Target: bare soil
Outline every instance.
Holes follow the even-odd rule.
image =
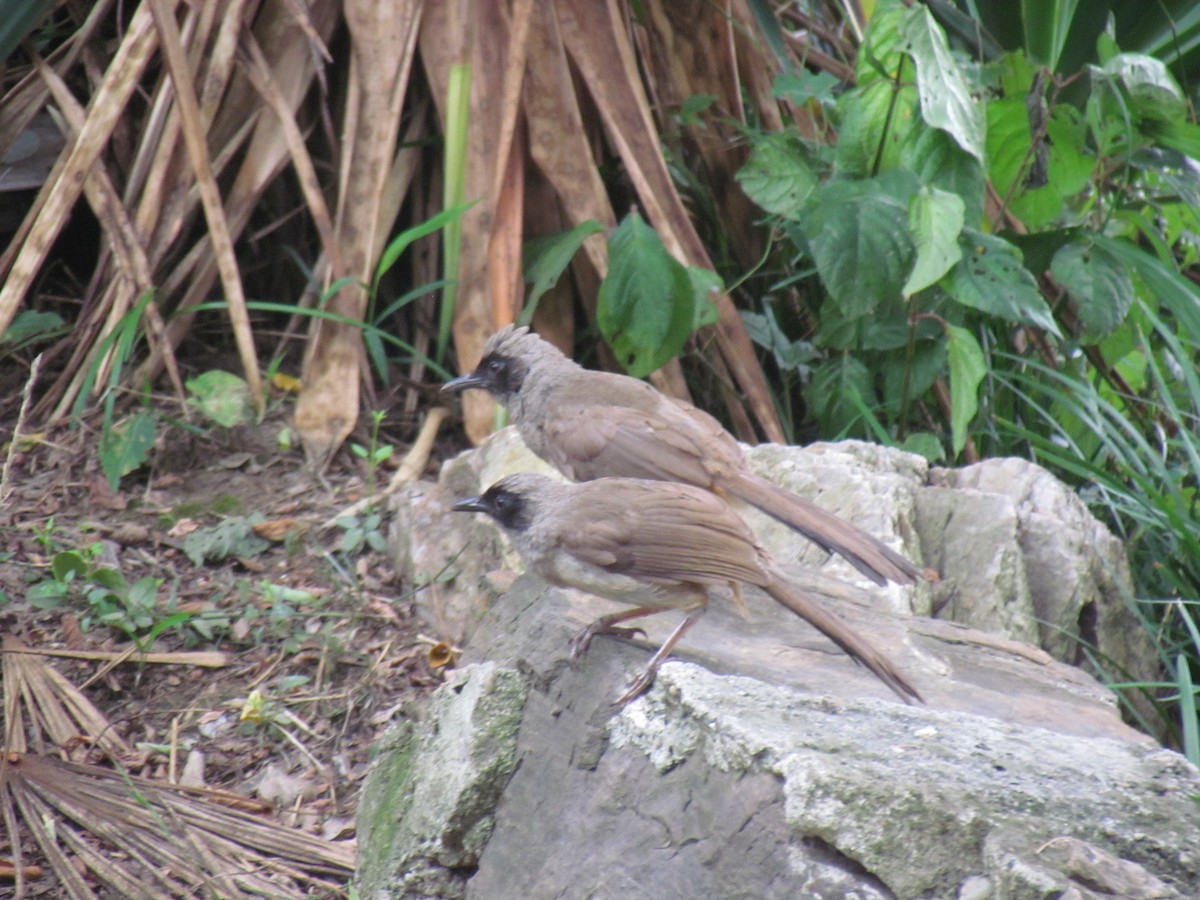
[[[115,731],[139,753],[123,763],[134,774],[158,779],[181,778],[267,801],[279,820],[333,839],[353,838],[358,790],[376,737],[442,680],[443,672],[430,657],[432,636],[420,635],[408,586],[399,583],[384,554],[367,546],[345,552],[345,529],[322,524],[374,489],[364,461],[344,449],[320,478],[306,470],[300,450],[282,451],[277,436],[286,423],[286,405],[276,401],[276,411],[263,424],[227,430],[212,425],[197,433],[162,422],[148,464],[122,479],[119,491],[111,490],[97,460],[98,431],[61,429],[20,442],[11,454],[7,501],[0,505],[0,633],[35,649],[108,650],[129,646],[128,634],[100,622],[84,583],[72,587],[59,605],[31,604],[29,590],[48,581],[55,556],[72,550],[119,572],[130,586],[146,575],[158,579],[154,625],[180,612],[189,617],[155,636],[154,652],[208,650],[226,653],[226,664],[215,668],[125,662],[109,669],[100,661],[55,658],[51,664],[99,708]],[[258,513],[269,544],[260,552],[195,564],[184,551],[189,533]],[[415,431],[410,424],[386,420],[381,442],[394,444],[393,467]],[[51,749],[72,759],[103,764],[86,734],[71,746]],[[5,444],[16,417],[15,404],[5,413]],[[0,860],[11,857],[11,842],[0,833]],[[58,896],[57,888],[44,882],[40,896]],[[392,472],[385,466],[374,480],[385,484]],[[351,441],[368,444],[365,429]],[[0,897],[12,888],[0,877]]]

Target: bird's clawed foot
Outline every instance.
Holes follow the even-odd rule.
[[[631,681],[625,693],[614,701],[614,705],[623,706],[648,690],[656,678],[658,665],[657,661],[652,661]]]
[[[631,639],[638,635],[646,638],[646,633],[643,629],[636,627],[622,627],[610,622],[605,618],[601,618],[583,628],[574,635],[569,642],[570,654],[571,658],[578,658],[586,653],[594,636],[601,634],[610,635],[624,639]]]

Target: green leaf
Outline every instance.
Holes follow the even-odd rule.
[[[1025,48],[1034,61],[1056,72],[1070,29],[1075,19],[1079,0],[1021,0],[1019,16],[1024,28]]]
[[[805,398],[816,419],[823,434],[842,436],[850,432],[862,419],[862,414],[851,397],[869,398],[873,396],[873,378],[866,366],[852,355],[844,353],[831,358],[815,368],[811,384],[805,392]]]
[[[953,454],[956,458],[965,446],[969,426],[978,411],[978,389],[987,373],[985,358],[983,352],[974,336],[968,330],[947,324],[947,346],[951,396],[951,426]]]
[[[902,31],[910,43],[910,51],[916,64],[921,113],[925,122],[950,134],[963,149],[982,162],[985,157],[985,123],[980,105],[972,98],[969,86],[950,50],[944,33],[925,4],[916,4],[909,12]]]
[[[693,330],[715,324],[718,320],[718,311],[716,303],[717,296],[725,291],[724,282],[718,274],[708,269],[687,265],[686,270],[693,289],[695,309],[694,321],[692,326]]]
[[[1092,159],[1083,152],[1084,133],[1078,113],[1060,108],[1053,110],[1047,123],[1047,138],[1041,147],[1047,154],[1047,182],[1040,186],[1027,184],[1035,154],[1025,101],[1020,96],[993,101],[986,106],[987,121],[988,173],[999,194],[1012,209],[1015,215],[1031,229],[1040,228],[1057,221],[1064,213],[1064,198],[1076,194],[1085,187],[1091,173]]]
[[[923,185],[958,195],[964,204],[964,223],[977,228],[983,216],[983,208],[986,185],[983,167],[979,161],[961,149],[946,132],[929,127],[913,128],[901,151],[899,165],[915,173]]]
[[[1006,97],[989,102],[986,106],[987,124],[987,152],[986,163],[988,175],[1000,196],[1006,199],[1023,182],[1031,156],[1031,135],[1028,116],[1023,97]]]
[[[64,321],[60,315],[54,312],[34,310],[24,310],[15,316],[8,327],[0,337],[0,344],[19,344],[27,340],[32,340],[44,335],[49,337],[51,332],[63,327]]]
[[[744,310],[741,315],[748,334],[755,344],[771,352],[779,368],[784,371],[796,371],[804,375],[808,370],[808,364],[818,355],[811,342],[803,340],[792,340],[782,329],[777,322],[772,305],[766,303],[762,314]]]
[[[1052,187],[1061,197],[1072,197],[1088,188],[1095,164],[1095,159],[1087,149],[1087,126],[1083,116],[1079,110],[1069,105],[1058,105],[1051,110],[1046,125],[1047,139],[1049,144],[1048,187]]]
[[[795,135],[784,132],[768,134],[755,141],[753,153],[735,177],[748,197],[767,212],[786,218],[796,218],[800,208],[817,183],[817,177],[812,164],[810,153]]]
[[[568,231],[558,234],[534,238],[525,242],[522,253],[522,266],[525,280],[531,285],[523,310],[518,319],[518,324],[527,325],[535,312],[537,304],[546,291],[553,288],[575,254],[589,236],[603,231],[604,227],[594,220],[586,220]]]
[[[686,98],[681,105],[677,114],[680,124],[689,127],[703,127],[704,121],[701,114],[715,103],[717,99],[714,95],[699,94]]]
[[[965,255],[942,282],[942,286],[955,301],[971,308],[1014,322],[1039,327],[1057,336],[1061,336],[1049,307],[1039,292],[1034,278],[1023,266],[1019,251],[1006,241],[968,229],[963,234]]]
[[[856,80],[859,85],[866,85],[873,81],[896,82],[896,72],[903,67],[911,67],[911,59],[907,52],[908,40],[904,33],[908,18],[908,10],[899,3],[881,3],[871,17],[863,45],[856,58]],[[900,81],[911,81],[911,71],[901,73]]]
[[[1085,343],[1096,343],[1111,334],[1124,322],[1134,299],[1134,290],[1131,276],[1125,264],[1102,246],[1089,242],[1067,244],[1055,254],[1051,267],[1052,276],[1066,289],[1075,304],[1082,331],[1080,338]]]
[[[776,77],[772,87],[773,96],[778,99],[785,99],[797,106],[802,106],[810,100],[815,100],[823,106],[832,105],[836,99],[835,89],[841,84],[836,77],[827,72],[814,72],[807,69],[803,69],[798,72],[782,72]]]
[[[965,205],[958,195],[923,186],[913,197],[909,206],[909,220],[916,247],[916,262],[902,290],[905,296],[909,296],[937,282],[963,257],[958,239],[963,229]]]
[[[123,593],[128,587],[126,579],[118,570],[108,567],[99,567],[90,576],[90,581],[112,592]]]
[[[112,490],[117,490],[121,478],[141,466],[145,461],[155,441],[157,420],[153,413],[143,411],[136,414],[122,426],[112,426],[103,433],[98,450],[102,469]]]
[[[230,556],[249,558],[261,553],[271,545],[253,533],[253,525],[263,520],[261,513],[255,513],[248,517],[229,517],[214,527],[199,529],[188,534],[184,539],[183,550],[194,565],[200,566],[206,561],[221,561]]]
[[[67,601],[69,594],[68,585],[51,580],[39,583],[29,588],[25,595],[26,602],[36,609],[44,610],[57,608]]]
[[[945,460],[945,452],[940,439],[935,435],[929,432],[916,432],[908,435],[902,443],[900,449],[923,456],[931,463],[937,463]]]
[[[254,406],[250,390],[245,380],[238,376],[222,370],[210,370],[188,380],[184,385],[192,395],[189,399],[189,403],[218,425],[228,428],[254,421]]]
[[[609,238],[609,271],[600,288],[597,309],[597,325],[622,366],[633,376],[642,377],[658,369],[681,352],[695,321],[695,298],[692,282],[685,267],[669,254],[655,231],[647,225],[637,212],[628,215]]]
[[[478,200],[456,205],[446,209],[424,222],[405,230],[389,243],[382,254],[376,268],[373,283],[372,294],[382,277],[389,271],[408,246],[418,239],[434,233],[459,218],[479,202]]]
[[[56,582],[66,582],[75,578],[82,578],[87,575],[88,565],[83,555],[76,551],[63,551],[55,554],[51,562],[51,573]]]
[[[895,170],[873,179],[831,182],[816,189],[810,197],[800,223],[823,283],[846,317],[852,318],[870,313],[881,302],[898,300],[912,267],[915,249],[909,227],[908,203],[919,186],[912,173]]]
[[[916,88],[903,80],[898,87],[889,81],[876,80],[847,91],[840,96],[837,105],[838,141],[835,149],[837,169],[844,174],[866,176],[878,170],[885,171],[900,165],[901,152],[911,132],[921,124],[917,112],[918,98]]]
[[[1187,103],[1181,90],[1163,62],[1151,56],[1134,53],[1120,53],[1107,62],[1101,71],[1116,79],[1128,94],[1135,119],[1139,121],[1172,122],[1184,120],[1187,114]]]
[[[1181,700],[1180,707],[1183,735],[1183,754],[1195,765],[1200,765],[1200,725],[1198,721],[1196,695],[1191,675],[1191,664],[1186,653],[1177,654],[1175,670],[1178,693]]]
[[[44,16],[55,4],[50,0],[21,0],[21,2],[9,3],[4,6],[4,15],[0,17],[0,63],[7,61],[8,57],[21,41],[30,35]]]
[[[899,416],[906,400],[910,402],[918,399],[933,387],[936,381],[946,370],[946,345],[941,328],[937,326],[937,340],[927,339],[917,340],[911,354],[907,346],[897,348],[884,354],[881,362],[877,362],[874,367],[882,387],[882,393],[885,407],[891,414]]]

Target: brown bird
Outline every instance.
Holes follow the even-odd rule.
[[[622,622],[670,609],[684,610],[685,617],[616,702],[624,704],[646,690],[676,643],[706,610],[712,588],[728,584],[740,605],[742,584],[759,586],[777,601],[810,623],[882,680],[906,702],[923,699],[883,653],[782,575],[743,520],[718,496],[690,485],[621,478],[603,478],[580,484],[559,483],[543,475],[525,473],[505,477],[481,495],[454,503],[453,510],[486,513],[501,525],[513,541],[528,570],[554,585],[572,587],[633,605],[632,609],[601,617],[571,638],[571,656],[581,656],[597,633],[629,637],[639,629],[618,627]]]
[[[627,376],[584,369],[527,328],[509,326],[489,338],[477,369],[446,384],[442,390],[484,389],[506,408],[528,448],[575,481],[585,482],[604,477],[626,477],[685,483],[743,500],[806,536],[825,550],[839,554],[879,586],[891,581],[907,585],[922,577],[921,571],[904,557],[864,531],[803,498],[753,474],[738,442],[715,418],[689,404],[665,396],[648,383]]]

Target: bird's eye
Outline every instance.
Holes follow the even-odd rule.
[[[504,372],[505,368],[505,361],[499,358],[495,358],[487,361],[487,368],[490,373],[498,375]]]

